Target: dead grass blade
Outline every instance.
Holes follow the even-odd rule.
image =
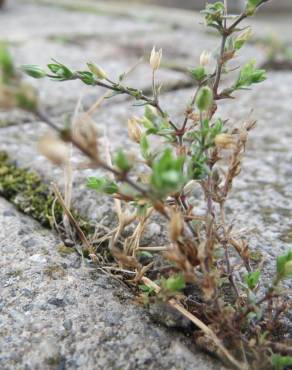
[[[70,223],[75,229],[79,237],[83,244],[83,245],[87,247],[91,253],[94,253],[92,249],[93,249],[91,245],[83,232],[75,219],[72,214],[70,210],[67,208],[63,198],[55,183],[52,184],[54,193],[62,207],[68,218]]]
[[[202,330],[207,337],[210,338],[225,358],[239,370],[249,370],[244,364],[238,362],[232,355],[224,346],[221,341],[213,331],[199,319],[191,313],[184,308],[176,299],[172,298],[168,302],[170,305],[195,324],[198,328]],[[159,293],[160,287],[153,281],[146,277],[142,277],[141,281],[146,285],[154,289],[156,293]]]

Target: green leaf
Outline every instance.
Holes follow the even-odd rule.
[[[245,275],[244,278],[246,283],[249,288],[249,289],[253,290],[257,285],[260,278],[261,274],[259,270],[255,271]]]
[[[141,251],[140,254],[141,256],[149,258],[153,258],[153,254],[147,251]]]
[[[145,160],[149,160],[150,156],[150,151],[149,153],[150,147],[149,142],[146,135],[144,133],[141,137],[140,144],[140,150],[142,155]]]
[[[45,77],[47,74],[42,68],[37,65],[22,65],[21,67],[22,71],[28,75],[29,76],[38,79]]]
[[[249,15],[249,16],[253,15],[255,11],[258,6],[262,1],[263,0],[247,0],[246,9],[247,15]],[[269,0],[264,0],[267,1]]]
[[[151,180],[151,184],[156,192],[161,196],[166,196],[170,193],[178,191],[184,183],[186,179],[183,173],[183,166],[185,158],[183,157],[175,157],[172,152],[170,148],[167,148],[157,160],[153,163]]]
[[[118,191],[118,185],[112,180],[105,177],[95,178],[97,177],[89,177],[87,180],[87,187],[101,193],[112,194],[117,193]]]
[[[117,166],[120,171],[124,172],[128,172],[131,168],[132,167],[132,163],[129,162],[129,160],[125,154],[122,150],[119,150],[115,156],[114,161],[115,165]]]
[[[155,289],[152,287],[150,287],[144,284],[142,284],[138,286],[140,290],[148,295],[153,294],[151,293],[155,293]]]
[[[254,6],[255,7],[262,1],[260,0],[248,0],[247,2],[249,6]]]
[[[170,277],[163,282],[164,287],[169,291],[172,293],[176,293],[185,288],[185,281],[183,275],[179,274],[178,275],[174,275]]]
[[[267,76],[266,75],[266,71],[262,69],[256,69],[255,66],[255,62],[256,61],[252,60],[245,65],[240,72],[240,73],[234,87],[236,89],[240,89],[248,87],[253,84],[262,82],[262,81],[266,80]]]
[[[282,370],[286,368],[287,367],[292,365],[292,356],[283,356],[275,354],[271,357],[272,364],[275,368],[275,370]]]
[[[84,83],[88,85],[95,85],[96,83],[96,81],[93,73],[92,72],[84,71],[78,71],[78,75],[80,76],[80,80]]]
[[[189,71],[191,75],[196,81],[201,82],[206,76],[206,72],[204,67],[202,66],[198,66],[197,68],[191,69]]]
[[[55,62],[53,63],[48,64],[48,67],[53,74],[53,76],[49,76],[52,78],[56,80],[61,81],[69,80],[75,78],[75,74],[67,67],[65,65],[53,60]]]
[[[213,4],[207,4],[205,9],[200,12],[205,16],[205,20],[208,27],[209,26],[217,28],[221,26],[224,14],[224,3],[220,1],[217,2]]]
[[[286,254],[281,256],[277,257],[277,273],[279,278],[282,279],[292,276],[292,250],[289,250]]]
[[[208,171],[207,162],[206,164],[207,159],[203,152],[201,147],[200,144],[196,144],[192,146],[192,155],[191,159],[188,164],[188,169],[189,177],[194,180],[200,180],[204,178],[208,175]]]
[[[250,39],[252,35],[252,31],[250,27],[248,27],[243,31],[238,34],[234,39],[230,38],[230,39],[232,42],[234,50],[238,50],[241,49],[244,44]]]

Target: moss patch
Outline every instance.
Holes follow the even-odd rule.
[[[53,224],[52,208],[55,197],[51,189],[36,172],[17,167],[9,158],[6,152],[0,151],[0,195],[8,200],[24,213],[32,217],[42,224],[43,226],[51,228]],[[86,235],[90,235],[94,232],[94,228],[89,222],[73,211],[74,216],[79,225]],[[62,223],[63,215],[63,210],[59,203],[56,202],[54,209],[54,216],[58,224]]]
[[[54,201],[54,197],[51,191],[47,185],[43,183],[39,175],[32,171],[27,171],[24,169],[18,168],[9,160],[8,155],[4,152],[0,152],[0,195],[4,197],[16,206],[21,211],[39,221],[43,226],[50,227],[52,224],[52,206]],[[60,205],[56,204],[55,211],[55,217],[58,223],[62,221],[62,210]]]

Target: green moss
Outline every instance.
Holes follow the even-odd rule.
[[[37,173],[16,167],[13,163],[10,162],[8,156],[5,152],[0,152],[0,195],[4,197],[17,206],[18,209],[36,219],[44,226],[49,227],[52,225],[52,208],[54,197],[51,191],[47,185],[43,183],[40,177]],[[55,217],[57,222],[62,222],[62,210],[60,205],[56,204],[55,209]]]
[[[23,168],[19,168],[9,160],[8,154],[0,150],[0,195],[8,200],[24,213],[32,217],[46,227],[52,227],[53,223],[52,208],[55,197],[50,188],[46,183],[44,183],[40,175],[33,171],[29,171]],[[73,215],[81,228],[86,235],[91,235],[94,231],[94,227],[89,222],[73,211]],[[62,223],[63,215],[63,209],[57,201],[54,208],[54,216],[58,224]]]

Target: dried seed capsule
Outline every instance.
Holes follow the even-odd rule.
[[[218,149],[232,149],[236,147],[237,140],[236,139],[233,135],[227,134],[220,134],[216,136],[214,140],[215,144]]]
[[[128,134],[130,139],[135,142],[140,143],[142,132],[140,127],[136,118],[133,118],[128,120]]]

